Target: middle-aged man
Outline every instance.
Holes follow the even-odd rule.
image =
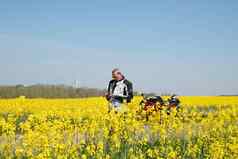
[[[109,111],[109,112],[113,109],[117,112],[119,111],[120,113],[122,105],[124,102],[125,101],[128,103],[130,103],[133,97],[133,87],[132,83],[125,78],[125,77],[119,69],[113,69],[112,72],[112,78],[113,78],[109,83],[108,87],[108,91],[106,95],[107,100],[110,102]]]

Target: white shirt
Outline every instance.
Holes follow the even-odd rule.
[[[120,80],[122,81],[118,81],[116,84],[116,86],[113,93],[113,96],[127,97],[129,95],[125,95],[124,92],[127,92],[127,86],[124,82],[124,80]]]

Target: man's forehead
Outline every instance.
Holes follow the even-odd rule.
[[[112,73],[119,71],[121,71],[117,68],[116,68],[112,70]]]

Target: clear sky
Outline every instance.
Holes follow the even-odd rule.
[[[72,84],[74,80],[79,80],[82,86],[105,88],[111,76],[111,68],[120,67],[129,80],[133,81],[135,90],[161,92],[175,92],[182,95],[205,95],[238,94],[238,0],[132,0],[89,0],[85,1],[79,0],[57,0],[0,0],[0,84],[32,84],[36,83],[59,84]]]

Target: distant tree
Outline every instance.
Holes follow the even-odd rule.
[[[0,86],[0,98],[15,98],[21,96],[25,96],[28,98],[79,98],[86,97],[101,96],[105,94],[105,90],[103,90],[92,88],[75,88],[71,86],[63,85],[46,85],[38,84],[29,86],[25,86],[20,84],[19,85],[11,86]]]

